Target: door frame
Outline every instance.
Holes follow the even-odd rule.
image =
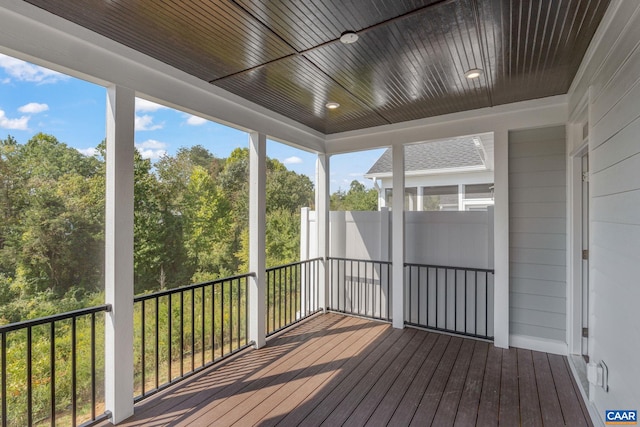
[[[582,166],[583,156],[588,154],[588,120],[568,124],[568,146],[574,148],[567,157],[567,205],[568,212],[567,239],[567,337],[568,351],[570,355],[582,356],[582,329],[583,307],[582,299],[583,273],[582,245],[583,231],[583,197]],[[585,203],[590,204],[589,196]]]

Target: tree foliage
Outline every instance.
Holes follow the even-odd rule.
[[[378,192],[374,189],[367,190],[365,186],[357,180],[353,180],[348,191],[346,192],[339,190],[330,196],[330,209],[336,211],[376,211],[378,208]]]
[[[33,316],[32,304],[65,299],[90,297],[104,287],[105,143],[99,144],[97,156],[87,157],[50,135],[38,134],[23,145],[11,137],[0,141],[0,320],[14,321]],[[134,280],[136,293],[176,287],[198,281],[208,280],[248,271],[249,154],[247,149],[235,149],[227,159],[219,159],[200,145],[179,149],[174,156],[165,156],[154,163],[134,151]],[[271,266],[299,260],[300,207],[311,206],[315,192],[309,178],[291,171],[276,159],[267,159],[266,195],[267,199],[267,263]]]

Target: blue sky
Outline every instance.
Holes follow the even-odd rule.
[[[106,88],[77,79],[4,55],[0,54],[0,138],[5,139],[9,134],[24,144],[36,133],[42,132],[54,135],[57,139],[87,155],[93,154],[93,150],[105,138],[105,124]],[[166,154],[173,155],[179,147],[201,145],[218,157],[227,157],[234,148],[247,146],[248,137],[246,133],[182,112],[139,99],[136,103],[136,125],[135,142],[138,149],[145,157],[155,160]],[[364,152],[331,156],[331,192],[349,188],[349,183],[355,178],[371,188],[371,183],[362,177],[384,150],[373,150]],[[305,151],[272,141],[267,142],[267,155],[286,164],[289,169],[307,175],[314,181],[316,155]]]

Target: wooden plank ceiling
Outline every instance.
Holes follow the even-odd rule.
[[[288,0],[174,0],[152,1],[84,0],[25,0],[37,6],[326,134],[352,130],[566,93],[590,41],[608,5],[610,0],[336,0],[314,1]],[[360,37],[355,44],[342,44],[338,38],[346,31],[355,31]],[[474,67],[484,71],[479,79],[466,79],[464,73]],[[327,102],[337,102],[341,106],[334,110],[326,109]]]

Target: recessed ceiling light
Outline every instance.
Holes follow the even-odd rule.
[[[341,106],[340,105],[340,104],[336,102],[328,102],[326,105],[327,108],[330,109],[336,109]]]
[[[481,69],[471,69],[466,72],[465,73],[465,77],[469,79],[474,79],[479,77],[483,74],[483,70]]]
[[[341,35],[340,40],[343,44],[350,44],[354,43],[358,40],[359,36],[354,32],[350,31],[346,31]]]

